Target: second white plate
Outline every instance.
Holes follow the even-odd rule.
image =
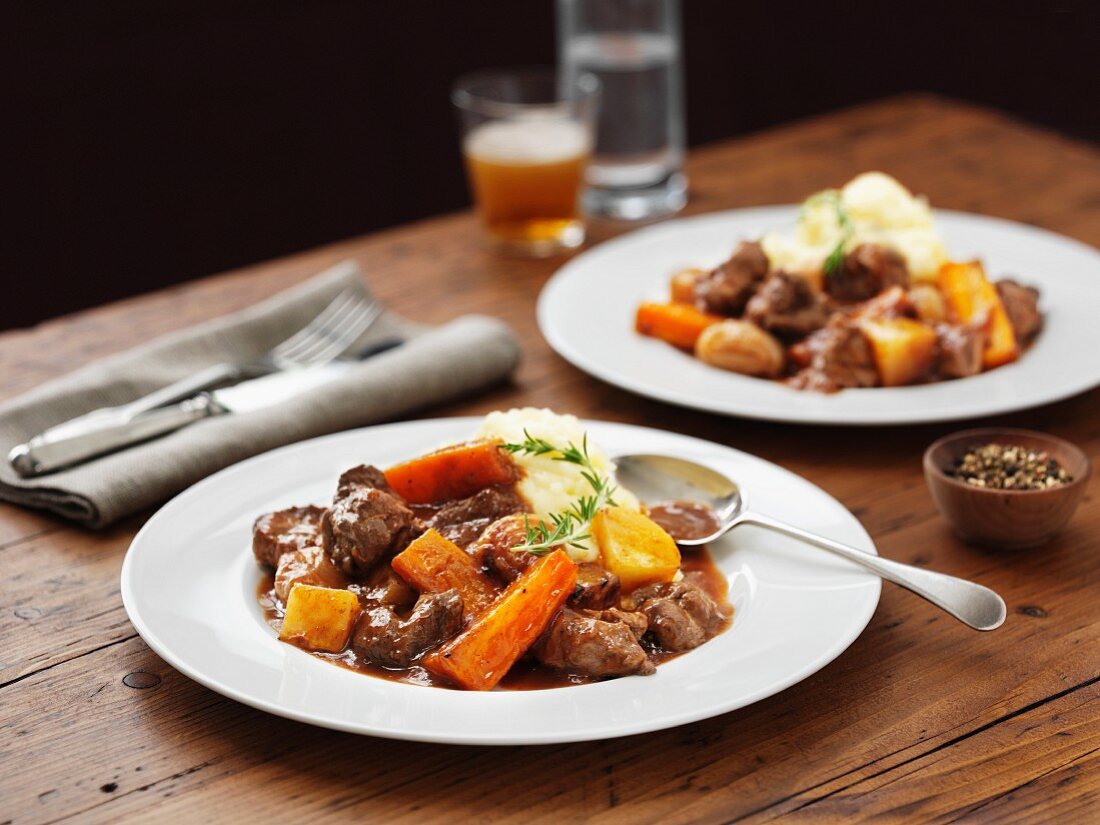
[[[998,219],[940,210],[935,213],[936,225],[955,260],[982,259],[992,277],[1013,277],[1040,288],[1046,324],[1043,333],[1018,362],[971,378],[912,387],[852,389],[833,394],[798,391],[777,382],[743,376],[716,369],[658,340],[643,337],[634,332],[635,307],[645,300],[667,301],[669,276],[681,268],[715,266],[727,257],[739,240],[759,238],[768,231],[793,226],[798,207],[779,206],[728,211],[677,220],[642,229],[600,245],[574,258],[557,272],[542,291],[538,306],[539,329],[553,348],[574,365],[600,379],[636,393],[678,405],[717,413],[789,422],[846,425],[887,425],[962,419],[1002,413],[1060,400],[1100,385],[1100,326],[1094,316],[1100,304],[1100,252],[1081,243],[1037,228]]]

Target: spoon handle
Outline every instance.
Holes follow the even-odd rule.
[[[755,512],[745,512],[736,522],[744,524],[751,524],[778,532],[821,548],[873,571],[883,578],[908,589],[940,607],[974,629],[986,631],[999,627],[1006,618],[1006,607],[1002,598],[992,590],[981,585],[948,575],[908,565],[862,551]]]

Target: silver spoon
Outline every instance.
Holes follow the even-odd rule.
[[[706,466],[675,457],[660,455],[635,454],[616,457],[618,483],[636,494],[641,500],[653,502],[677,500],[709,505],[717,514],[720,526],[713,534],[702,538],[677,541],[681,546],[698,546],[714,541],[738,525],[750,524],[778,532],[828,551],[870,570],[884,578],[910,590],[943,609],[974,629],[986,631],[999,627],[1006,619],[1006,607],[1002,597],[988,588],[959,578],[904,564],[874,555],[749,510],[745,495],[734,481]]]

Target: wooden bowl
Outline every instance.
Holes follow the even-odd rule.
[[[1091,469],[1088,456],[1071,442],[1039,432],[1020,429],[980,428],[955,433],[935,441],[926,451],[923,460],[924,472],[932,497],[941,513],[962,538],[973,543],[1002,548],[1033,547],[1047,542],[1068,523],[1083,496]],[[1056,487],[1039,490],[1006,490],[977,487],[958,480],[946,474],[955,467],[955,462],[971,449],[992,442],[1048,452],[1072,477],[1072,482]]]

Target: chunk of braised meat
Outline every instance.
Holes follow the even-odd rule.
[[[304,584],[335,589],[345,589],[348,584],[348,579],[333,563],[330,558],[318,544],[284,553],[279,560],[274,581],[274,588],[278,598],[285,603],[293,587],[297,584]]]
[[[352,585],[348,588],[357,593],[363,606],[367,607],[376,602],[388,605],[398,610],[411,608],[419,596],[418,592],[407,583],[387,563],[375,567],[363,582]]]
[[[730,261],[738,266],[747,270],[755,280],[762,280],[768,273],[770,263],[761,243],[756,241],[740,241],[731,256]]]
[[[392,495],[396,495],[387,481],[383,471],[373,465],[359,465],[346,471],[339,477],[336,495],[337,498],[344,497],[356,489],[363,488],[375,488]]]
[[[601,565],[591,562],[583,562],[578,565],[578,573],[576,587],[568,602],[571,607],[598,610],[611,607],[618,602],[621,584],[618,576],[604,569]]]
[[[1039,291],[1009,279],[1005,279],[995,283],[996,288],[1014,331],[1017,339],[1021,343],[1027,343],[1039,333],[1044,322],[1038,308]]]
[[[807,389],[825,392],[835,392],[845,388],[875,386],[879,380],[871,349],[865,337],[849,319],[834,316],[826,326],[790,348],[789,353],[791,361],[805,367],[790,379],[790,384],[799,389]]]
[[[263,515],[257,518],[253,525],[253,552],[256,559],[260,564],[275,569],[282,554],[318,543],[324,508],[315,506],[288,508]]]
[[[985,337],[980,330],[972,326],[943,323],[936,325],[938,352],[936,373],[945,378],[960,378],[974,375],[981,371]]]
[[[640,641],[648,630],[648,619],[643,613],[624,610],[612,607],[599,612],[599,618],[606,621],[620,622],[628,626],[635,637]]]
[[[644,622],[644,617],[637,616],[632,623],[623,619],[622,611],[578,611],[564,607],[555,617],[533,649],[535,658],[543,664],[575,674],[598,678],[637,674],[647,675],[655,672],[655,667],[640,644],[634,629],[639,621]]]
[[[883,320],[901,317],[918,318],[918,312],[907,290],[899,286],[893,286],[884,290],[876,296],[853,307],[846,308],[847,317],[853,320]]]
[[[426,651],[455,636],[463,627],[463,602],[457,590],[451,589],[441,593],[421,595],[407,617],[402,619],[388,604],[375,603],[365,607],[357,622],[352,639],[353,650],[366,661],[389,668],[408,668]]]
[[[725,618],[716,602],[702,589],[686,581],[653,583],[634,592],[633,599],[636,610],[644,614],[648,621],[648,630],[663,649],[672,652],[687,650],[698,646],[713,636]]]
[[[434,529],[459,546],[465,548],[475,541],[490,524],[505,516],[527,511],[529,506],[512,485],[486,488],[467,498],[446,503],[426,522],[426,526]]]
[[[538,559],[535,555],[527,552],[517,552],[512,549],[526,540],[526,518],[524,514],[513,514],[494,521],[481,534],[467,549],[478,565],[484,570],[498,577],[505,583],[509,583],[517,578]]]
[[[412,511],[394,495],[376,488],[356,486],[341,496],[337,496],[331,508],[325,512],[322,522],[323,546],[337,566],[350,576],[368,572],[382,559],[402,550],[421,529]]]
[[[729,260],[697,280],[695,287],[695,303],[702,310],[721,315],[733,317],[740,316],[759,284],[767,274],[769,262],[759,242],[741,241]]]
[[[925,323],[934,324],[945,321],[947,317],[947,307],[943,292],[933,283],[916,283],[907,290],[907,296],[915,312],[915,317]]]
[[[909,283],[909,272],[904,258],[897,252],[885,246],[865,243],[856,247],[847,254],[838,270],[826,278],[826,290],[836,300],[850,303],[868,300],[891,286],[907,287]]]
[[[804,278],[780,271],[770,274],[747,304],[744,316],[775,335],[789,337],[802,337],[824,326],[829,314],[822,296],[812,288]]]

